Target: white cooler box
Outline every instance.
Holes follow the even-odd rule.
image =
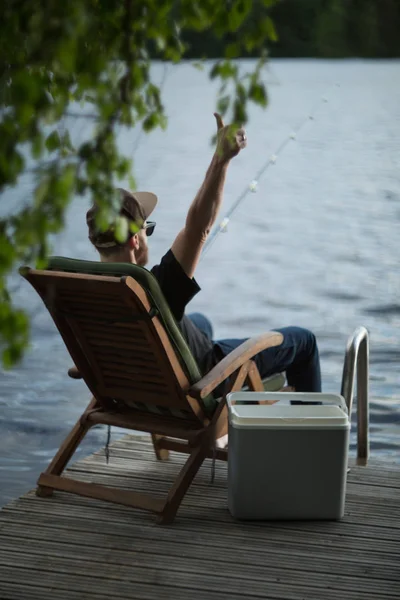
[[[288,520],[313,519],[341,519],[344,511],[350,424],[346,405],[342,396],[332,394],[255,392],[235,392],[227,396],[229,417],[228,488],[228,507],[233,517],[240,519]],[[265,404],[253,404],[261,400]]]

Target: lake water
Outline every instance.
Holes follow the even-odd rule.
[[[273,165],[259,181],[257,193],[249,193],[232,218],[227,233],[220,235],[201,263],[197,275],[202,290],[189,309],[203,311],[213,319],[217,337],[249,336],[278,326],[299,325],[314,330],[320,346],[324,391],[339,393],[346,339],[358,325],[366,325],[371,335],[371,455],[386,455],[388,459],[399,461],[400,407],[400,276],[399,272],[400,176],[400,62],[283,60],[272,61],[266,75],[271,102],[267,111],[252,107],[248,127],[248,147],[230,166],[221,218],[289,134],[306,120],[296,140],[289,143]],[[0,373],[0,506],[30,488],[88,402],[88,392],[83,383],[70,380],[66,375],[70,359],[46,311],[28,284],[14,277],[15,298],[32,316],[32,346],[21,365],[10,371]],[[213,134],[216,87],[205,75],[187,64],[173,67],[154,66],[154,80],[164,81],[163,94],[169,121],[168,131],[139,136],[139,130],[119,132],[120,147],[129,155],[134,154],[138,188],[151,190],[159,195],[159,204],[154,215],[158,227],[151,241],[150,264],[154,264],[169,247],[183,223],[187,209],[201,183],[211,155],[210,139]],[[69,210],[65,231],[54,240],[54,253],[73,257],[97,259],[87,239],[85,220],[87,201],[77,200]],[[2,211],[11,210],[28,198],[33,184],[28,177],[16,189],[2,197]],[[93,430],[76,456],[93,451],[106,442],[105,429]],[[74,119],[68,124],[75,142],[89,135],[91,125],[84,119]],[[313,107],[317,109],[313,120],[307,119]]]

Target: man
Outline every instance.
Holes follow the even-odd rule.
[[[185,225],[160,263],[151,270],[157,280],[173,314],[203,374],[244,341],[243,339],[227,339],[214,341],[211,323],[202,315],[197,314],[186,316],[184,312],[187,305],[200,289],[194,277],[195,270],[208,235],[215,222],[222,203],[224,185],[229,163],[247,145],[245,130],[240,128],[233,137],[229,127],[224,125],[220,116],[215,114],[217,122],[217,146],[204,180],[188,212]],[[103,262],[127,262],[143,266],[147,264],[148,256],[147,237],[153,233],[155,224],[147,220],[158,201],[154,194],[143,192],[131,193],[121,189],[122,201],[120,214],[137,227],[137,233],[129,233],[125,243],[117,243],[113,228],[103,233],[96,228],[96,210],[93,206],[87,213],[89,238],[98,251]],[[296,327],[278,328],[285,338],[279,347],[269,348],[256,355],[255,359],[262,378],[285,370],[289,386],[293,386],[298,391],[321,392],[321,382],[318,349],[314,335],[308,330]]]

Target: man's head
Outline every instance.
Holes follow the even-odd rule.
[[[89,239],[98,251],[103,261],[112,262],[131,262],[144,266],[148,260],[148,251],[147,236],[153,232],[155,224],[151,224],[147,219],[154,209],[157,203],[157,195],[147,192],[138,192],[132,193],[120,188],[121,204],[119,215],[126,218],[128,222],[128,232],[126,240],[122,242],[117,241],[115,235],[115,228],[113,224],[107,231],[100,231],[96,223],[96,217],[98,209],[94,206],[88,210],[86,217],[89,233]]]

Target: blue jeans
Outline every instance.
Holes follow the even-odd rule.
[[[281,345],[261,351],[254,358],[262,378],[285,371],[289,386],[294,386],[297,392],[321,392],[321,377],[318,348],[315,336],[310,330],[293,326],[273,330],[282,333],[284,339]],[[241,339],[227,339],[214,341],[215,354],[221,359],[244,342],[247,338]],[[195,313],[188,316],[192,321],[209,339],[213,341],[213,330],[210,322],[203,314]]]

